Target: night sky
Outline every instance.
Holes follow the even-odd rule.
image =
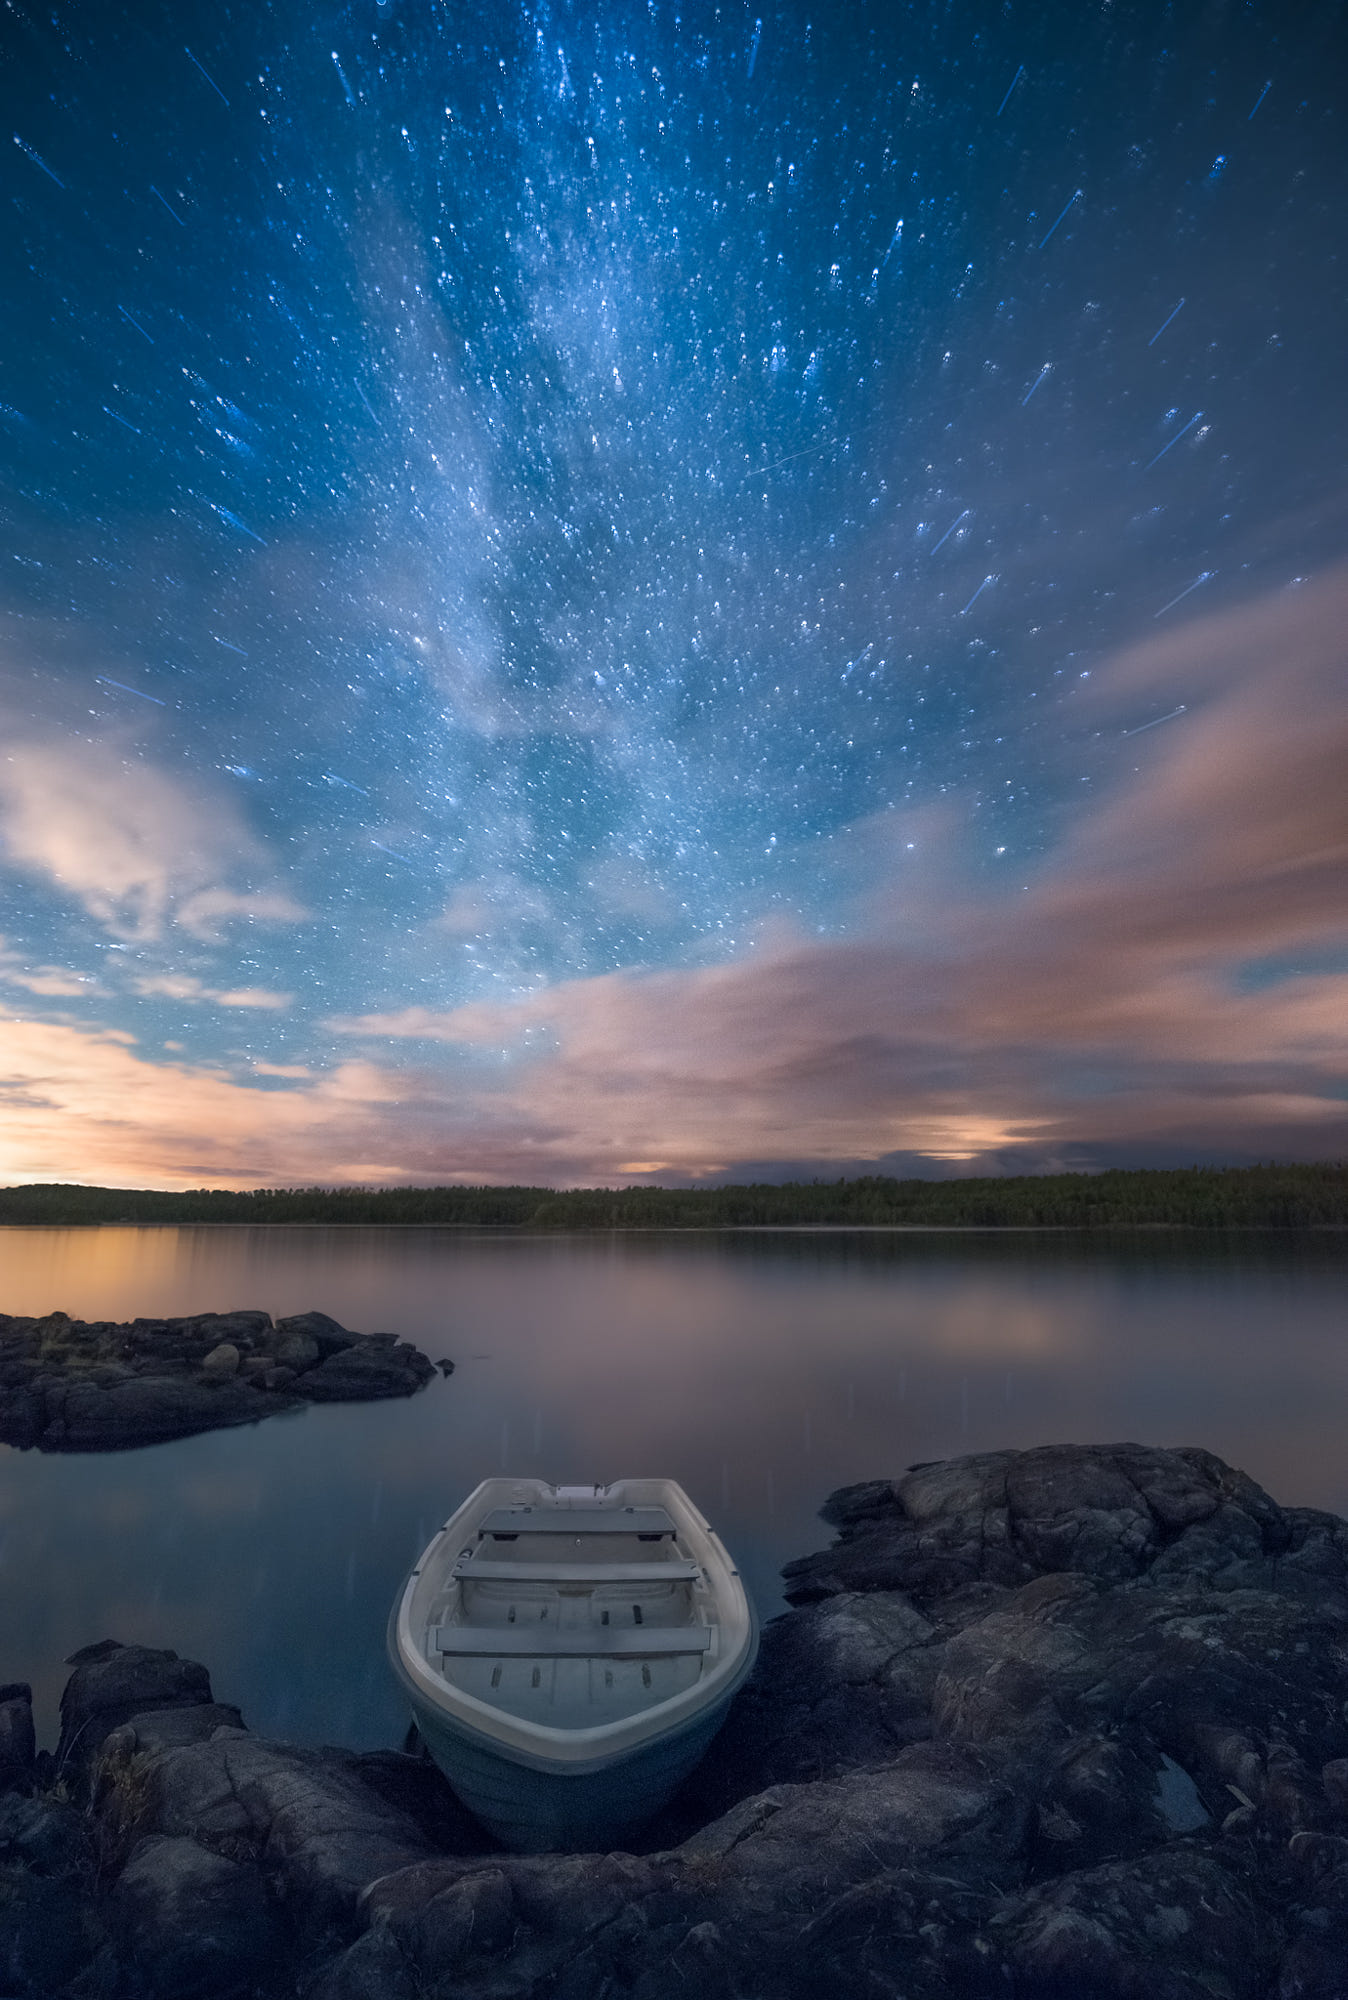
[[[1300,4],[631,5],[68,6],[5,0],[0,298],[0,1073],[0,1176],[165,1185],[434,1180],[569,1182],[882,1171],[940,1173],[1348,1155],[1348,485],[1345,424],[1348,9]]]

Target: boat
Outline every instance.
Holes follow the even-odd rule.
[[[461,1800],[504,1846],[520,1852],[612,1849],[653,1817],[702,1758],[757,1657],[758,1622],[738,1572],[714,1531],[674,1480],[642,1477],[593,1486],[551,1486],[537,1479],[497,1477],[483,1481],[437,1533],[411,1571],[389,1617],[389,1654],[426,1748]]]

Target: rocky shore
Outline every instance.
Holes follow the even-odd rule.
[[[319,1311],[273,1320],[265,1311],[239,1311],[174,1319],[139,1318],[129,1323],[79,1321],[58,1310],[39,1319],[0,1315],[0,1443],[46,1451],[103,1451],[140,1446],[203,1431],[246,1423],[312,1402],[378,1399],[412,1394],[432,1378],[436,1366],[413,1346],[388,1333],[357,1334]]]
[[[1348,1523],[1312,1509],[1286,1508],[1208,1452],[1124,1446],[1010,1451],[925,1466],[834,1494],[824,1510],[837,1541],[787,1568],[791,1610],[766,1629],[759,1666],[697,1777],[634,1853],[517,1857],[493,1850],[431,1767],[411,1756],[304,1750],[256,1738],[212,1692],[205,1668],[171,1654],[107,1641],[74,1656],[56,1751],[36,1754],[26,1688],[0,1687],[0,1992],[27,2000],[280,2000],[687,2000],[836,2000],[1338,2000],[1348,1993]]]

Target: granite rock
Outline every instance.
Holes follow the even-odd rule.
[[[273,1976],[284,1949],[281,1929],[260,1873],[254,1868],[203,1847],[190,1838],[153,1835],[138,1843],[112,1886],[110,1916],[121,1943],[123,1962],[141,1992],[158,2000],[225,2000],[226,1995],[246,1996]]]
[[[1313,1510],[1285,1508],[1207,1452],[1124,1446],[986,1454],[843,1490],[826,1505],[835,1545],[789,1567],[795,1607],[766,1628],[757,1669],[702,1768],[631,1852],[528,1856],[499,1853],[424,1761],[261,1742],[212,1697],[205,1670],[148,1649],[99,1645],[78,1656],[63,1710],[63,1757],[84,1810],[41,1793],[21,1754],[0,1817],[0,1934],[13,1936],[9,1992],[84,2000],[97,1976],[107,1994],[304,1995],[306,2000],[667,2000],[831,2000],[840,1993],[918,2000],[1346,2000],[1348,1983],[1348,1525]],[[56,1897],[69,1899],[70,1959],[36,1968]],[[334,1347],[315,1372],[353,1352]]]
[[[358,1335],[321,1312],[293,1315],[274,1324],[267,1313],[252,1310],[175,1319],[139,1319],[126,1323],[78,1321],[59,1311],[38,1319],[0,1315],[0,1443],[46,1451],[97,1451],[123,1449],[258,1420],[314,1401],[363,1400],[413,1394],[430,1380],[436,1368],[417,1348],[390,1335]]]
[[[36,1748],[32,1708],[31,1689],[27,1683],[0,1684],[0,1788],[24,1784],[34,1775]]]

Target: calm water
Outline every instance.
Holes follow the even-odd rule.
[[[1341,1237],[1109,1238],[845,1233],[523,1238],[415,1229],[240,1228],[0,1230],[0,1310],[111,1318],[262,1307],[277,1316],[317,1306],[359,1330],[391,1329],[458,1367],[411,1402],[328,1408],[141,1451],[74,1458],[0,1450],[0,1679],[31,1679],[50,1743],[66,1654],[103,1636],[172,1647],[209,1664],[218,1698],[236,1701],[258,1731],[367,1747],[400,1741],[406,1720],[384,1664],[384,1624],[397,1584],[429,1534],[481,1478],[506,1469],[573,1483],[655,1472],[680,1479],[737,1553],[764,1615],[779,1609],[778,1567],[829,1539],[814,1513],[832,1487],[957,1453],[1054,1441],[1202,1443],[1250,1472],[1282,1500],[1348,1512],[1348,1242]]]

